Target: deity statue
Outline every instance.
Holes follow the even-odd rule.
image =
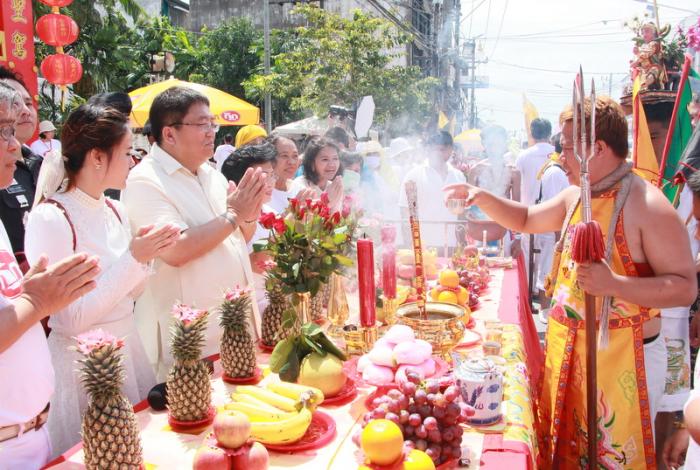
[[[646,23],[640,27],[639,33],[643,43],[633,48],[636,59],[630,62],[632,77],[639,75],[641,80],[641,90],[663,90],[668,80],[665,67],[661,39],[656,25],[652,23]]]

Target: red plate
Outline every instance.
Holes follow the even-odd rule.
[[[364,381],[361,375],[357,370],[357,362],[360,358],[357,356],[345,362],[347,367],[346,371],[349,377],[354,377],[358,384],[362,385],[362,384],[380,387],[395,385],[395,383],[385,384],[376,384]],[[434,374],[425,378],[438,378],[443,376],[449,372],[450,365],[442,359],[436,356],[432,356],[432,358],[436,364],[436,369]]]
[[[214,406],[210,406],[209,411],[207,417],[201,420],[197,421],[179,421],[175,419],[168,412],[168,423],[172,430],[176,432],[180,431],[185,432],[193,430],[199,428],[204,428],[212,423],[216,414],[216,410]]]
[[[257,345],[259,349],[263,352],[268,353],[272,353],[275,347],[276,346],[270,346],[266,345],[261,341],[263,340],[258,340]]]
[[[282,453],[295,453],[303,451],[319,449],[327,445],[336,435],[336,428],[335,423],[332,417],[320,411],[314,411],[311,423],[305,435],[298,441],[291,444],[284,445],[262,444],[269,450]]]
[[[476,322],[473,316],[470,315],[470,319],[468,323],[466,325],[465,323],[465,328],[472,330],[476,325]]]
[[[357,386],[352,378],[348,377],[345,384],[341,390],[335,396],[329,397],[325,397],[323,402],[322,402],[321,406],[325,406],[329,405],[338,406],[345,404],[354,399],[357,394]]]
[[[234,378],[229,376],[224,372],[221,378],[227,383],[239,385],[254,385],[258,383],[262,380],[262,370],[256,366],[253,376],[245,378]]]

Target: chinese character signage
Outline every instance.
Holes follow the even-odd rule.
[[[18,73],[26,84],[37,106],[37,70],[35,63],[32,3],[31,0],[1,0],[0,5],[0,64]]]

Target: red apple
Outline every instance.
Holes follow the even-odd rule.
[[[263,445],[258,442],[254,442],[248,449],[233,457],[233,470],[267,470],[269,465],[269,455],[267,450]]]
[[[231,461],[223,449],[212,445],[202,445],[197,451],[194,457],[192,470],[232,470]]]
[[[232,410],[225,410],[218,413],[215,417],[213,423],[213,431],[217,441],[221,446],[231,449],[236,449],[246,443],[250,436],[251,423],[246,415],[240,412]]]

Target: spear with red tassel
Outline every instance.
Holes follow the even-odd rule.
[[[580,165],[580,177],[582,221],[573,226],[572,257],[577,264],[599,262],[606,256],[601,227],[592,217],[590,180],[589,175],[589,162],[594,153],[595,137],[595,82],[591,81],[590,112],[590,150],[587,145],[586,132],[585,94],[582,68],[574,83],[573,98],[573,124],[574,154]],[[597,335],[595,303],[595,296],[585,293],[586,373],[587,408],[588,470],[597,469],[597,361]],[[578,131],[579,115],[581,120],[579,133]]]

